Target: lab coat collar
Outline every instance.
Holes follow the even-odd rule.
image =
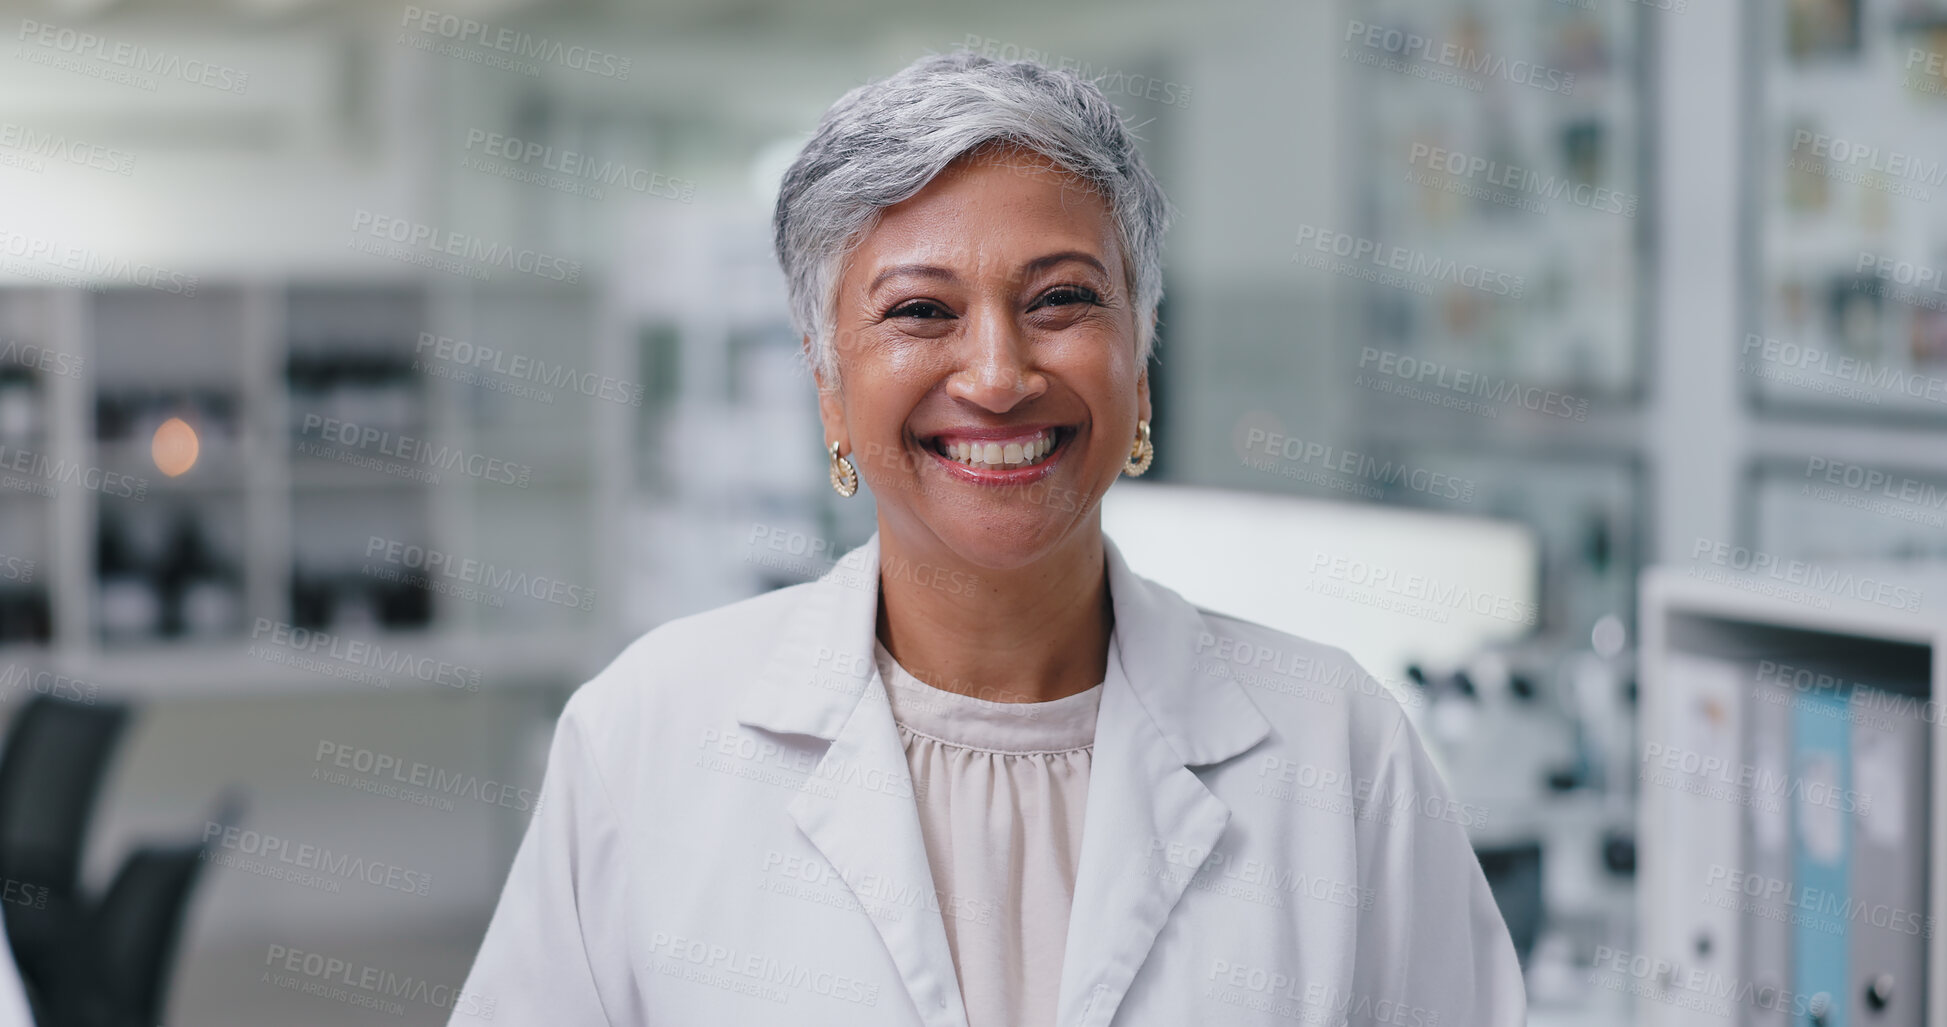
[[[1058,1022],[1086,1027],[1109,1023],[1196,869],[1179,855],[1211,853],[1229,822],[1230,810],[1189,768],[1232,758],[1268,735],[1271,726],[1236,681],[1201,670],[1196,655],[1210,646],[1199,611],[1175,593],[1132,573],[1112,541],[1105,539],[1107,572],[1116,619],[1114,664],[1101,699],[1081,847],[1058,998]],[[817,582],[788,620],[766,671],[740,698],[740,722],[770,731],[821,737],[832,743],[788,807],[795,822],[859,896],[926,1027],[966,1027],[966,1017],[940,912],[951,896],[937,896],[911,790],[885,787],[885,781],[909,780],[902,744],[887,703],[860,701],[876,683],[874,656],[880,542],[876,534]],[[882,899],[889,892],[924,897],[918,908],[900,909]]]
[[[1120,653],[1127,680],[1153,724],[1186,766],[1219,763],[1249,748],[1268,734],[1270,725],[1234,678],[1205,670],[1197,656],[1213,646],[1199,611],[1177,593],[1132,572],[1113,540],[1104,536],[1104,548]],[[808,586],[813,592],[789,615],[765,672],[740,698],[739,721],[775,732],[835,739],[873,678],[880,554],[879,535],[875,532],[867,542],[845,555],[822,577]]]

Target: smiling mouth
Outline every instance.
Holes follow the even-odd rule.
[[[1047,463],[1072,433],[1072,429],[1056,427],[1043,429],[1003,438],[979,438],[956,436],[951,433],[932,437],[927,440],[928,447],[943,458],[962,467],[987,471],[1024,469]]]

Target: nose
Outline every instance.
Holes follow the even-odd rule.
[[[947,384],[948,395],[996,414],[1004,414],[1015,407],[1044,393],[1047,389],[1047,377],[1036,367],[1028,337],[1008,312],[985,309],[968,311],[966,319],[972,322],[963,333],[964,356],[959,367]]]

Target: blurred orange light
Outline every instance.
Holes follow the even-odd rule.
[[[181,419],[172,417],[158,427],[152,440],[152,455],[157,468],[167,477],[177,477],[192,469],[198,458],[200,447],[198,438],[193,428]]]

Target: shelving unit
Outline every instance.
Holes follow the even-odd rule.
[[[1382,502],[1521,520],[1536,528],[1547,556],[1543,634],[1561,645],[1581,648],[1605,616],[1629,624],[1636,610],[1633,573],[1649,559],[1652,531],[1642,405],[1649,384],[1648,223],[1655,213],[1647,173],[1652,132],[1647,86],[1653,15],[1644,5],[1518,0],[1345,5],[1346,38],[1333,44],[1353,88],[1346,135],[1355,184],[1345,229],[1410,261],[1396,280],[1353,281],[1346,290],[1356,309],[1353,337],[1335,346],[1339,376],[1356,386],[1347,446],[1470,481],[1476,488],[1465,503],[1403,488],[1391,490]],[[1442,262],[1505,275],[1503,288],[1413,270],[1439,267]],[[1374,46],[1359,25],[1428,40],[1417,52],[1383,34]]]
[[[586,312],[596,306],[584,290],[396,279],[206,283],[191,296],[139,290],[9,290],[0,294],[0,338],[21,337],[73,361],[73,374],[11,373],[0,381],[0,432],[23,405],[38,411],[19,446],[37,445],[54,466],[82,468],[82,484],[50,482],[45,496],[0,491],[0,569],[15,550],[34,562],[35,588],[0,580],[0,612],[32,626],[35,608],[47,608],[44,636],[0,639],[0,664],[50,670],[96,684],[101,694],[151,698],[278,694],[326,689],[478,689],[550,683],[591,671],[617,647],[620,598],[597,545],[615,493],[604,465],[627,441],[602,438],[628,423],[600,412],[582,384],[629,378]],[[193,466],[176,477],[162,473],[149,441],[170,417],[188,423],[201,447]],[[451,569],[470,561],[481,570],[409,580],[436,551]],[[481,346],[508,354],[500,364],[468,363]]]
[[[1362,233],[1377,243],[1499,272],[1520,281],[1518,290],[1438,282],[1425,294],[1377,282],[1364,291],[1369,312],[1363,343],[1596,402],[1627,403],[1640,391],[1642,374],[1640,222],[1649,213],[1643,196],[1642,11],[1637,5],[1501,0],[1491,3],[1349,5],[1350,18],[1431,41],[1425,53],[1455,51],[1454,60],[1430,60],[1403,44],[1372,47],[1356,32],[1342,53],[1368,66],[1353,75],[1365,103],[1357,127]],[[1394,58],[1383,66],[1362,59],[1377,56]]]
[[[9,468],[45,449],[49,432],[48,417],[57,378],[81,372],[75,356],[52,349],[46,295],[38,290],[24,289],[0,294],[0,448],[0,468]],[[52,638],[51,557],[53,544],[51,516],[46,499],[33,491],[29,479],[8,469],[0,471],[0,645],[46,644]]]
[[[1839,0],[1823,5],[1752,4],[1752,46],[1762,101],[1750,123],[1750,220],[1755,231],[1750,327],[1739,356],[1747,392],[1761,407],[1801,414],[1942,423],[1947,407],[1947,293],[1916,279],[1923,269],[1947,269],[1947,141],[1937,129],[1947,112],[1947,81],[1937,60],[1947,49],[1938,7],[1899,0]]]
[[[1664,971],[1641,983],[1653,990],[1637,1000],[1640,1024],[1801,1024],[1819,992],[1835,1004],[1828,1022],[1914,1025],[1940,1021],[1940,996],[1947,993],[1947,954],[1929,927],[1947,914],[1947,766],[1947,729],[1938,713],[1947,695],[1947,566],[1833,562],[1821,570],[1921,593],[1920,610],[1889,612],[1885,605],[1829,592],[1820,603],[1754,591],[1771,579],[1708,580],[1676,567],[1653,568],[1644,578],[1639,833],[1639,951]],[[1698,979],[1769,990],[1770,1000],[1733,992],[1730,1017],[1691,1005]]]

